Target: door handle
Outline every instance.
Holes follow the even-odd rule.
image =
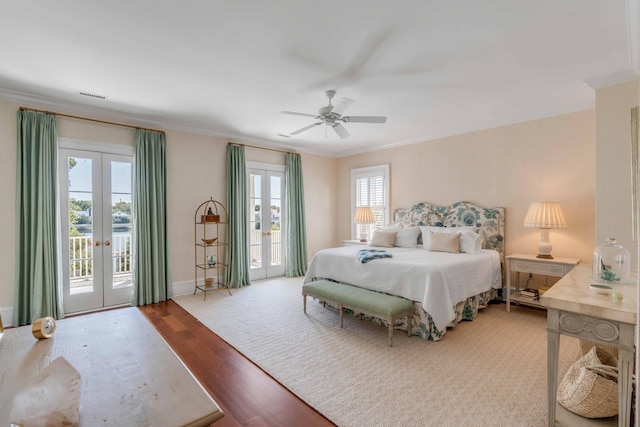
[[[271,236],[271,232],[267,232],[267,235],[270,236]]]
[[[262,236],[265,237],[267,234],[264,232],[262,232]]]
[[[110,240],[106,240],[104,243],[105,246],[110,246],[111,244]]]
[[[101,243],[99,242],[101,241],[94,241],[93,245],[94,243],[94,246],[98,247],[96,246],[100,246]]]

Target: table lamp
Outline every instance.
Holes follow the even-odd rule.
[[[371,224],[375,223],[375,219],[372,211],[370,207],[357,207],[354,217],[354,223],[359,224]],[[360,235],[360,242],[367,242],[367,234],[366,227],[362,227]]]
[[[524,220],[524,227],[540,228],[541,234],[541,238],[538,247],[538,253],[537,258],[554,259],[551,255],[552,246],[549,242],[549,230],[552,228],[567,228],[567,222],[558,202],[548,202],[533,202],[530,207]]]

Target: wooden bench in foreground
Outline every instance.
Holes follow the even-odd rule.
[[[407,317],[407,332],[410,337],[411,329],[413,302],[403,298],[344,284],[326,280],[319,280],[302,285],[302,291],[304,306],[304,310],[306,314],[306,295],[314,297],[321,301],[331,303],[339,307],[340,311],[340,327],[343,328],[343,315],[345,307],[356,313],[360,313],[388,321],[389,338],[388,345],[392,347],[392,338],[395,320]]]

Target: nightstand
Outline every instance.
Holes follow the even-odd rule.
[[[342,240],[343,247],[344,246],[351,246],[364,245],[368,245],[371,243],[369,242],[362,242],[359,240]]]
[[[544,308],[540,301],[526,298],[520,295],[520,273],[527,273],[558,277],[563,277],[582,261],[580,259],[566,258],[556,258],[550,259],[538,258],[534,255],[524,254],[514,254],[506,257],[506,285],[505,289],[506,295],[506,311],[510,312],[510,303],[513,301],[523,304]],[[511,291],[511,272],[516,272],[516,284],[515,291]]]

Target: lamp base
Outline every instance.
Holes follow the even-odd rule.
[[[541,234],[541,238],[537,248],[538,252],[537,258],[546,259],[554,259],[551,255],[552,246],[549,242],[549,228],[541,228],[540,230]]]
[[[360,237],[360,242],[364,242],[363,243],[368,241],[367,238],[368,237],[366,232],[361,232]]]

